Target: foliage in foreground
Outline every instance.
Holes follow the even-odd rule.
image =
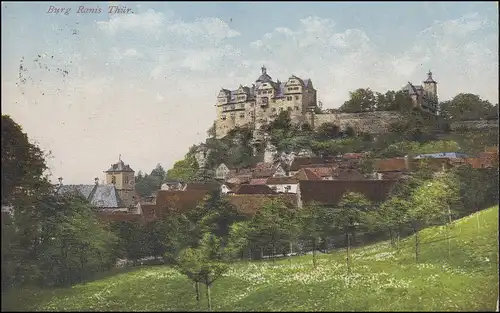
[[[311,256],[297,257],[291,265],[285,260],[274,263],[268,262],[236,263],[213,287],[214,310],[254,311],[261,310],[368,311],[492,311],[496,305],[498,285],[498,206],[455,221],[451,227],[451,255],[444,253],[448,248],[449,228],[442,226],[427,228],[420,232],[422,249],[419,264],[414,261],[414,237],[409,237],[401,241],[400,253],[396,253],[389,242],[353,249],[353,263],[351,276],[346,275],[344,251],[337,251],[319,256],[317,269],[313,269]],[[26,289],[22,294],[11,293],[2,297],[2,309],[66,310],[139,311],[203,311],[206,306],[197,304],[192,283],[184,276],[170,267],[148,267],[88,283],[77,285],[72,288],[40,291]],[[481,229],[477,230],[476,219],[480,219]]]

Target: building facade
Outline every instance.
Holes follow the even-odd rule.
[[[251,87],[241,86],[236,90],[221,89],[217,98],[217,120],[215,124],[216,137],[219,138],[226,136],[229,131],[234,128],[249,125],[255,130],[259,130],[261,126],[274,119],[281,111],[289,111],[293,122],[306,122],[307,111],[316,108],[316,92],[310,79],[302,79],[293,75],[285,82],[275,81],[268,75],[265,67],[263,65],[261,75]]]
[[[106,176],[106,184],[110,184],[114,185],[121,199],[126,206],[132,206],[136,203],[135,180],[135,173],[133,169],[122,161],[120,155],[118,162],[114,164],[105,172]]]
[[[267,74],[266,68],[262,67],[260,76],[251,87],[241,85],[235,90],[221,89],[217,97],[215,129],[216,138],[221,138],[225,136],[235,127],[250,126],[254,131],[254,139],[263,140],[265,135],[260,131],[261,127],[276,118],[280,112],[289,111],[293,123],[307,123],[314,129],[325,123],[334,123],[344,130],[349,126],[361,132],[378,133],[386,131],[391,123],[397,121],[401,118],[400,113],[396,111],[382,111],[358,113],[315,113],[317,106],[317,93],[310,79],[303,79],[293,75],[285,82],[275,81]],[[415,105],[424,111],[435,115],[438,111],[437,83],[432,77],[432,72],[429,71],[427,79],[420,85],[414,85],[409,82],[402,90],[408,93]]]
[[[406,86],[401,89],[409,94],[414,104],[424,111],[436,115],[438,112],[438,103],[437,86],[437,82],[433,79],[431,70],[426,74],[428,75],[427,80],[423,81],[423,85],[413,85],[410,81]]]

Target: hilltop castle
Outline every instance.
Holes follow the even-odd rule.
[[[280,112],[289,111],[292,122],[297,123],[308,123],[313,129],[325,123],[334,123],[342,129],[350,126],[359,131],[374,133],[384,131],[389,124],[399,119],[400,115],[395,111],[382,112],[384,111],[357,113],[315,113],[317,108],[317,92],[314,88],[311,79],[303,79],[294,75],[290,76],[286,82],[273,81],[263,65],[261,74],[252,86],[248,87],[240,85],[237,90],[221,89],[217,97],[217,119],[215,123],[215,133],[217,138],[221,138],[227,135],[230,130],[249,124],[255,132],[254,139],[263,138],[259,128],[277,117]],[[410,83],[401,90],[408,93],[417,107],[431,114],[436,114],[438,109],[437,82],[433,80],[431,71],[429,71],[427,80],[423,82],[423,86]]]

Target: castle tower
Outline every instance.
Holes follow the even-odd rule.
[[[423,82],[424,84],[423,88],[425,92],[426,92],[434,98],[437,99],[437,82],[435,81],[434,80],[432,76],[432,72],[429,70],[428,74],[427,72],[428,78]]]
[[[130,168],[130,166],[124,163],[121,159],[121,154],[117,163],[111,165],[111,166],[106,172],[106,184],[114,184],[117,191],[125,206],[129,207],[135,205],[135,174],[134,170]]]

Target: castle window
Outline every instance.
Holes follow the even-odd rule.
[[[297,106],[295,106],[295,110],[298,111],[299,109],[299,107]]]
[[[240,118],[244,118],[245,116],[244,112],[243,114],[242,112],[240,115]]]
[[[113,174],[111,181],[112,184],[116,184],[116,178]]]
[[[272,108],[272,112],[276,112],[276,108]]]
[[[257,93],[259,94],[257,95],[261,95],[262,93],[263,92],[259,90]]]
[[[243,109],[244,109],[244,104],[240,104],[240,108]]]
[[[292,107],[287,107],[288,112],[289,111],[292,111]]]
[[[291,96],[287,96],[286,99],[287,101],[291,101],[292,99],[292,97]]]
[[[226,115],[222,115],[221,119],[224,120],[226,120]]]
[[[129,178],[130,177],[126,176],[124,178],[124,183],[127,184],[129,183]]]
[[[299,100],[300,97],[299,96],[295,96],[295,99],[298,100]]]

